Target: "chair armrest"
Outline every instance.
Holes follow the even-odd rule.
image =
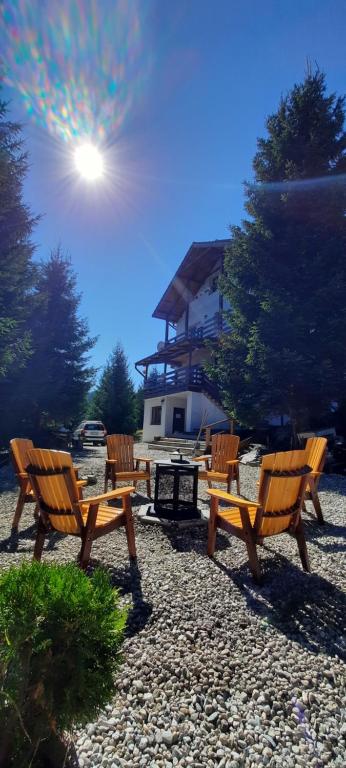
[[[97,496],[84,499],[85,500],[79,500],[78,503],[81,506],[88,504],[96,504],[113,499],[119,497],[127,496],[135,490],[134,486],[127,486],[125,487],[119,488]]]
[[[192,458],[192,461],[198,462],[203,461],[207,462],[208,460],[212,458],[211,455],[203,455],[199,457],[196,457]]]
[[[220,500],[228,501],[231,505],[240,507],[245,508],[253,507],[260,508],[261,506],[260,504],[254,501],[242,498],[237,496],[218,489],[207,489],[207,492],[210,496],[218,498]]]
[[[226,461],[226,464],[231,466],[234,465],[239,464],[239,460],[237,459],[233,459],[235,460],[230,460]]]
[[[20,473],[16,473],[18,478],[25,479],[29,479],[29,476],[27,472],[18,472]]]
[[[78,487],[82,487],[86,486],[88,481],[86,479],[82,479],[78,480],[77,478],[76,482]]]
[[[114,459],[110,459],[106,458],[106,463],[111,464],[116,464],[117,462],[118,461]]]
[[[145,457],[134,457],[134,461],[137,462],[137,461],[139,462],[152,463],[153,459],[152,459]]]

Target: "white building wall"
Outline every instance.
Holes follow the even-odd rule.
[[[227,420],[227,417],[224,411],[203,393],[193,392],[188,392],[187,413],[187,422],[186,431],[198,431],[203,421],[203,424],[208,424],[222,420]]]
[[[196,296],[192,298],[189,304],[189,321],[188,326],[190,328],[196,325],[202,325],[219,311],[219,291],[215,290],[211,294],[210,290],[212,277],[218,273],[214,273],[214,275],[209,277],[201,287]],[[185,332],[185,311],[177,322],[176,331],[177,335]]]
[[[175,407],[185,408],[185,431],[190,432],[199,431],[202,422],[207,424],[222,420],[227,420],[225,412],[208,398],[205,394],[196,392],[187,391],[180,393],[147,399],[144,402],[143,442],[152,442],[155,437],[171,436],[173,423],[173,411]],[[161,425],[151,425],[151,414],[153,406],[162,406]]]
[[[161,396],[152,398],[145,399],[144,404],[143,433],[143,441],[148,442],[152,442],[155,437],[161,437],[165,436],[166,408],[166,398]],[[151,419],[152,407],[156,406],[162,406],[161,419],[161,425],[151,425]]]

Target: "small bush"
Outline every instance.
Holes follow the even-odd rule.
[[[11,569],[0,577],[0,766],[40,765],[38,757],[43,743],[75,726],[80,726],[95,718],[98,712],[112,697],[114,690],[114,674],[120,662],[120,648],[126,621],[126,609],[120,609],[118,593],[111,587],[107,573],[97,569],[90,578],[74,565],[50,565],[33,561]]]

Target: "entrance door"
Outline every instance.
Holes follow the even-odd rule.
[[[174,407],[173,412],[173,422],[172,429],[173,433],[176,432],[184,432],[185,424],[185,409],[183,408]]]

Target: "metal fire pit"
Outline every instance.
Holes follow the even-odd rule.
[[[184,461],[170,462],[172,461],[160,461],[156,463],[156,471],[154,505],[154,512],[159,517],[174,520],[178,520],[199,518],[200,514],[197,508],[198,470],[198,465]]]

